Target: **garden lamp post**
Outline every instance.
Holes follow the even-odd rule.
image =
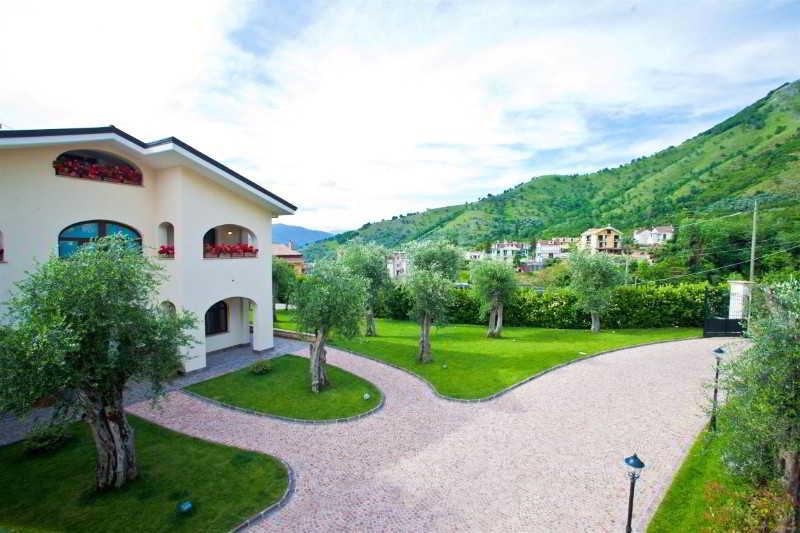
[[[712,431],[716,432],[717,428],[717,418],[718,396],[719,372],[720,368],[720,364],[722,357],[725,353],[725,349],[720,346],[713,350],[716,361],[715,375],[712,404],[712,413],[709,426]]]
[[[638,456],[635,454],[624,459],[625,464],[630,467],[630,471],[628,472],[628,476],[630,479],[630,487],[627,518],[626,533],[632,533],[632,524],[633,504],[635,484],[640,475],[641,470],[643,469],[645,465]]]

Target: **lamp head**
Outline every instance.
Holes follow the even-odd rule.
[[[637,473],[646,466],[645,465],[638,456],[639,455],[635,454],[631,456],[624,459],[625,464],[629,466],[633,471]]]

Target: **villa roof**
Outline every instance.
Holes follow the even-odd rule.
[[[298,257],[302,258],[303,254],[300,252],[286,245],[278,243],[272,243],[272,255],[282,257]]]
[[[657,226],[653,228],[653,232],[654,231],[661,233],[665,233],[674,232],[674,228],[671,224],[667,226]]]
[[[85,142],[114,141],[128,150],[146,158],[151,159],[171,154],[177,155],[201,172],[212,173],[216,178],[220,178],[236,185],[277,209],[280,214],[293,214],[298,208],[294,205],[214,159],[175,137],[170,137],[150,142],[144,142],[112,125],[100,127],[21,130],[0,130],[0,147],[26,147]]]
[[[602,231],[608,230],[612,230],[617,233],[621,233],[617,229],[611,226],[606,226],[604,227],[594,228],[590,228],[583,232],[582,235],[589,234],[593,234],[598,233]]]

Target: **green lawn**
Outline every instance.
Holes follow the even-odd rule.
[[[76,423],[73,427],[73,437],[64,448],[47,455],[31,456],[24,454],[21,443],[0,447],[0,530],[29,531],[226,531],[280,499],[288,485],[288,474],[283,464],[270,456],[210,443],[173,432],[134,417],[129,418],[135,430],[140,477],[119,490],[101,494],[94,492],[95,447],[86,423]],[[178,516],[176,504],[189,498],[195,504],[195,513]]]
[[[471,325],[453,325],[434,329],[432,336],[434,363],[422,365],[416,362],[420,326],[413,322],[380,319],[378,323],[378,338],[359,337],[352,339],[335,338],[331,344],[400,366],[430,381],[440,394],[457,398],[472,399],[485,397],[549,368],[594,353],[655,341],[683,339],[700,336],[702,332],[696,328],[676,328],[609,330],[594,334],[586,330],[568,330],[537,328],[504,328],[502,339],[490,339],[485,336],[486,327]],[[291,311],[279,311],[279,327],[289,329],[289,325],[297,328]]]
[[[332,365],[327,365],[328,375],[332,385],[316,395],[310,391],[309,364],[308,359],[290,355],[286,355],[272,360],[273,370],[267,374],[259,375],[252,374],[247,368],[189,386],[188,390],[219,401],[269,414],[308,420],[327,420],[350,417],[364,413],[378,405],[381,399],[381,393],[372,383]],[[369,393],[371,399],[363,400],[364,393]]]
[[[711,525],[707,520],[707,513],[712,505],[706,494],[710,481],[719,483],[733,494],[748,490],[747,484],[732,477],[724,467],[721,455],[725,447],[725,437],[715,437],[712,433],[704,432],[697,439],[671,485],[648,528],[648,533],[693,532],[702,531]]]

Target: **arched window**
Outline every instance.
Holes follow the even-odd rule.
[[[143,180],[141,170],[131,163],[113,154],[92,150],[73,150],[60,154],[53,163],[56,175],[81,178],[98,181],[105,181],[137,185],[141,185]]]
[[[159,240],[159,247],[158,251],[159,257],[166,258],[174,258],[175,254],[174,237],[174,226],[168,222],[163,222],[158,226]]]
[[[4,232],[0,231],[0,262],[4,262],[5,260],[5,256],[3,233]]]
[[[211,335],[228,332],[228,307],[225,301],[219,301],[211,306],[205,314],[205,331],[206,335]]]
[[[59,257],[69,257],[77,251],[80,246],[91,241],[93,239],[110,235],[122,235],[130,239],[137,247],[141,248],[141,235],[135,230],[125,225],[109,221],[95,220],[75,224],[64,229],[59,235],[58,243]]]
[[[176,313],[176,309],[175,305],[171,302],[167,300],[166,300],[162,302],[161,301],[160,307],[163,312],[168,313],[174,314]]]

